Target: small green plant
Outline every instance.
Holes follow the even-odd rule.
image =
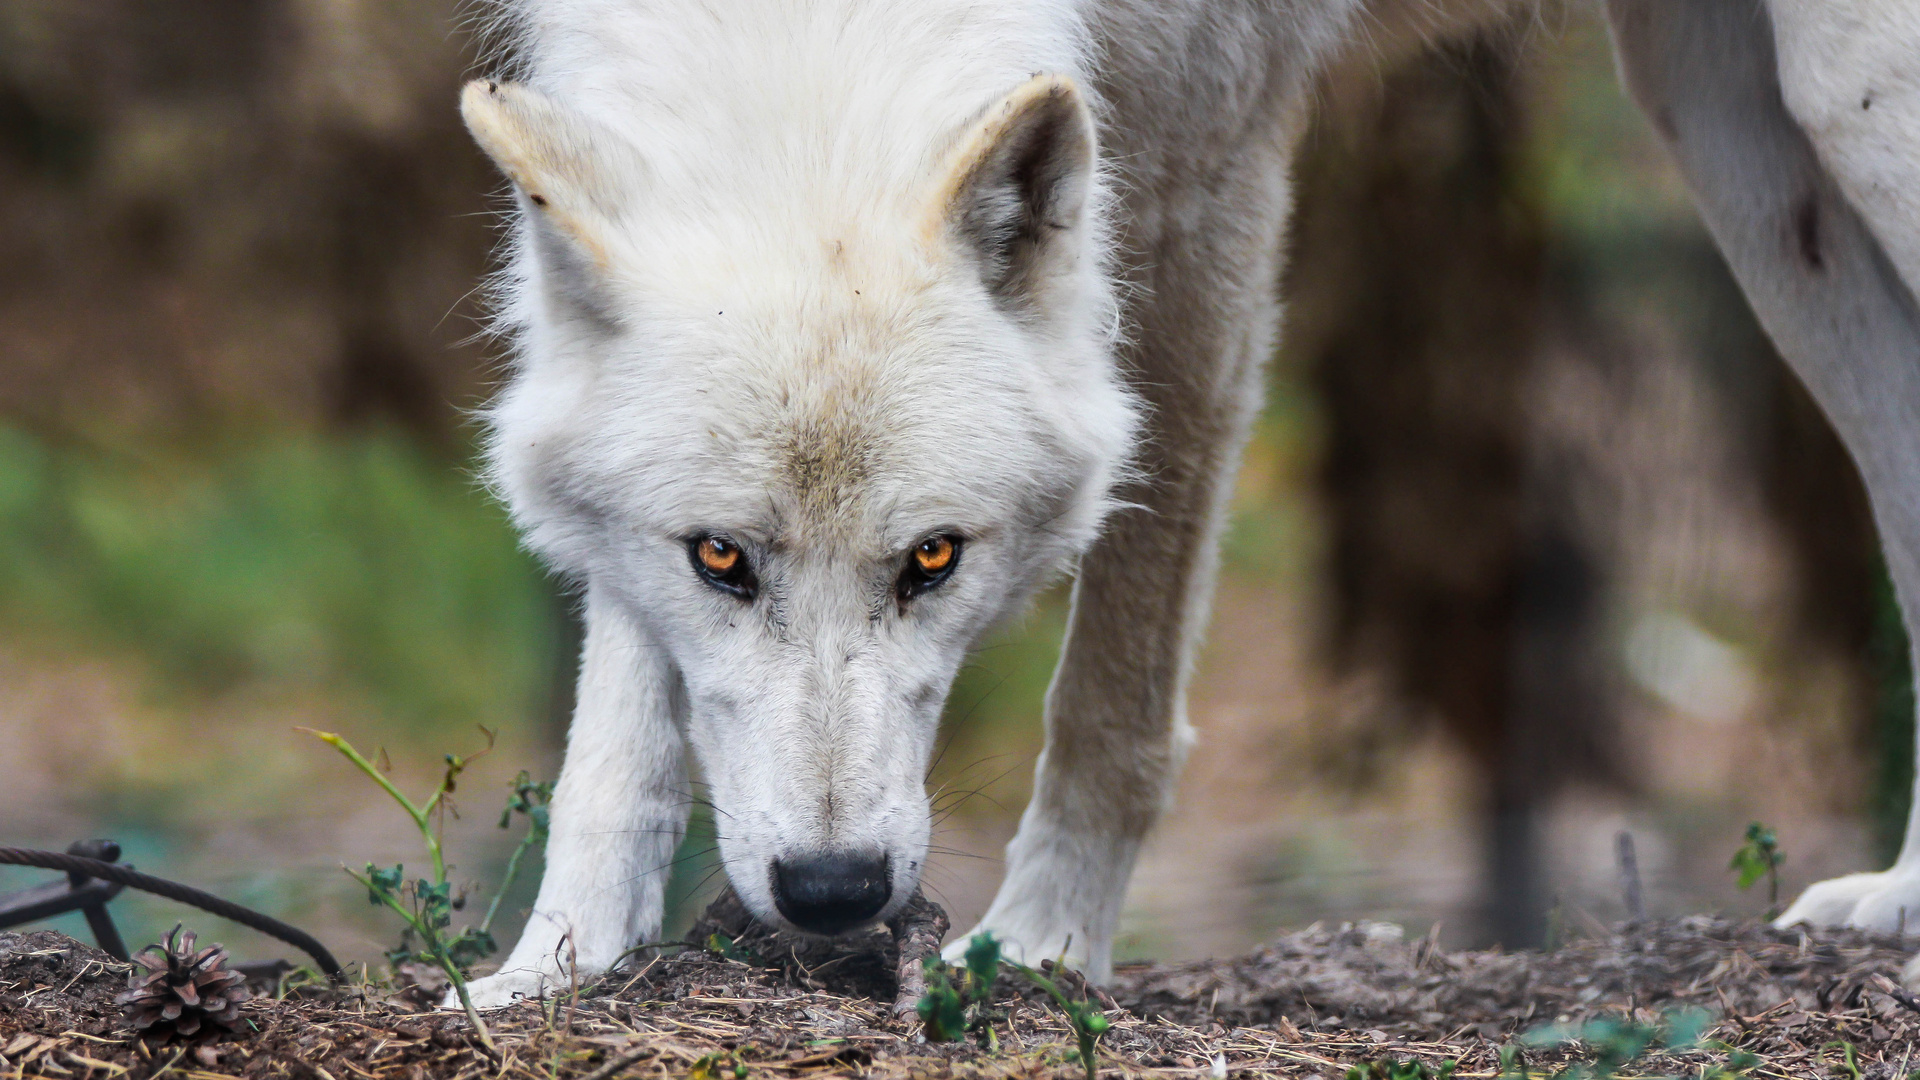
[[[735,1051],[709,1053],[694,1062],[690,1069],[689,1080],[747,1080],[748,1068]]]
[[[976,1003],[984,1003],[990,999],[992,988],[997,978],[1002,960],[1000,945],[989,932],[973,936],[964,955],[966,975],[970,995]]]
[[[1014,969],[1047,993],[1066,1016],[1076,1037],[1078,1059],[1084,1067],[1087,1080],[1097,1080],[1097,1043],[1100,1038],[1112,1025],[1095,1002],[1085,999],[1075,1000],[1070,998],[1054,980],[1033,969],[1020,965],[1011,965]],[[1061,961],[1055,961],[1054,970],[1059,971],[1063,968],[1064,953]]]
[[[1843,1077],[1847,1080],[1864,1080],[1864,1073],[1859,1064],[1856,1047],[1850,1042],[1835,1040],[1823,1044],[1822,1051],[1838,1048],[1841,1052],[1841,1061],[1831,1066],[1831,1070],[1836,1076]]]
[[[927,976],[928,989],[916,1006],[930,1041],[959,1041],[970,1031],[976,1033],[984,1046],[991,1048],[997,1045],[990,1023],[993,1017],[988,1007],[1002,961],[999,944],[989,932],[972,937],[965,953],[965,966],[957,969],[931,956],[922,964]]]
[[[391,909],[403,921],[402,943],[385,954],[392,965],[421,960],[439,968],[447,977],[483,1045],[497,1055],[491,1036],[469,997],[467,983],[470,966],[498,950],[491,929],[502,899],[517,876],[522,858],[529,849],[544,842],[548,831],[552,783],[535,783],[524,770],[517,775],[499,827],[509,828],[516,814],[527,818],[528,832],[512,854],[501,883],[480,923],[453,930],[451,913],[464,907],[464,896],[456,894],[449,879],[441,838],[459,776],[473,761],[491,751],[496,733],[481,727],[487,745],[471,755],[446,754],[440,783],[424,801],[414,802],[393,784],[382,767],[370,761],[339,734],[303,729],[334,748],[387,793],[409,815],[420,834],[432,867],[432,877],[408,881],[403,864],[388,869],[367,864],[363,872],[345,871],[368,890],[369,903]]]
[[[1727,1052],[1728,1056],[1725,1062],[1702,1067],[1698,1075],[1698,1080],[1742,1080],[1760,1065],[1760,1059],[1757,1055],[1730,1047],[1723,1043],[1711,1043],[1708,1047]]]
[[[1622,1018],[1598,1018],[1577,1026],[1557,1024],[1535,1029],[1501,1050],[1499,1076],[1505,1080],[1526,1080],[1531,1075],[1524,1066],[1522,1047],[1557,1047],[1576,1042],[1582,1043],[1593,1053],[1593,1061],[1573,1065],[1554,1074],[1554,1080],[1614,1080],[1622,1070],[1656,1047],[1677,1051],[1705,1048],[1731,1051],[1727,1063],[1702,1068],[1697,1080],[1738,1080],[1759,1064],[1759,1058],[1718,1043],[1702,1043],[1702,1037],[1711,1019],[1699,1009],[1682,1009],[1667,1014],[1660,1025],[1650,1025]]]
[[[1737,886],[1744,892],[1764,876],[1768,881],[1770,915],[1777,911],[1779,894],[1779,868],[1784,861],[1784,854],[1780,851],[1776,831],[1756,821],[1749,824],[1745,834],[1745,842],[1733,855],[1728,868],[1737,872]]]
[[[528,770],[520,770],[510,786],[511,793],[497,825],[502,830],[510,829],[516,813],[527,818],[528,830],[510,857],[499,888],[490,902],[478,932],[489,944],[488,955],[498,946],[492,945],[491,928],[503,898],[518,875],[523,857],[531,849],[544,847],[550,828],[550,807],[554,786],[554,781],[533,781]],[[493,739],[489,733],[489,749]]]
[[[1054,979],[1040,971],[1003,959],[998,942],[985,932],[972,938],[964,954],[965,966],[958,969],[932,956],[924,962],[929,987],[916,1005],[930,1041],[960,1041],[969,1031],[977,1033],[983,1045],[993,1046],[990,1005],[992,988],[1003,964],[1045,991],[1067,1018],[1077,1042],[1068,1059],[1082,1063],[1088,1080],[1097,1080],[1097,1041],[1112,1025],[1094,1001],[1071,998]],[[1053,965],[1056,972],[1062,969],[1064,957]]]
[[[755,962],[757,958],[752,950],[743,945],[736,939],[717,931],[709,934],[704,946],[706,950],[725,959],[750,964]]]
[[[916,1005],[916,1011],[923,1023],[927,1040],[935,1042],[955,1042],[964,1038],[969,1026],[964,995],[954,984],[950,976],[951,967],[931,956],[923,962],[928,987]]]
[[[1573,1066],[1560,1075],[1567,1080],[1612,1080],[1621,1068],[1636,1060],[1659,1041],[1659,1031],[1656,1027],[1628,1020],[1607,1018],[1589,1021],[1570,1036],[1590,1047],[1594,1057],[1590,1063]],[[1545,1045],[1570,1041],[1565,1030],[1548,1029],[1535,1044]]]
[[[1436,1068],[1419,1061],[1409,1060],[1365,1062],[1349,1068],[1345,1075],[1345,1080],[1451,1080],[1457,1068],[1457,1062],[1452,1060],[1445,1061]]]
[[[1087,1068],[1087,1080],[1098,1080],[1098,1050],[1100,1039],[1115,1023],[1105,1017],[1096,1003],[1083,999],[1076,1001],[1060,990],[1060,985],[1030,967],[1014,965],[1014,969],[1043,990],[1068,1017],[1068,1022],[1073,1028],[1073,1042],[1077,1043],[1075,1050],[1083,1067]]]

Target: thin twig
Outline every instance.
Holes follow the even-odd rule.
[[[1629,926],[1638,925],[1647,920],[1642,885],[1633,836],[1628,830],[1620,830],[1616,838],[1616,848],[1621,888]]]
[[[635,1048],[613,1059],[580,1080],[609,1080],[623,1070],[652,1055],[654,1051],[645,1045]]]

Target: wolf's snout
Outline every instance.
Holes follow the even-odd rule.
[[[837,934],[873,919],[886,905],[892,893],[887,855],[844,852],[821,852],[774,860],[771,873],[775,904],[782,916],[799,928],[819,934]]]

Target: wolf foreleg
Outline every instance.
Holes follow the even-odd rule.
[[[611,601],[589,590],[576,715],[571,724],[565,761],[553,799],[545,871],[535,906],[521,938],[497,974],[474,982],[470,992],[479,1007],[503,1006],[517,996],[535,997],[569,985],[571,979],[605,971],[631,946],[659,936],[669,867],[685,828],[689,807],[682,744],[672,713],[672,670],[645,636]]]
[[[1861,471],[1905,623],[1918,643],[1920,626],[1920,312],[1914,301],[1917,282],[1903,279],[1894,252],[1920,250],[1920,223],[1888,217],[1879,236],[1837,183],[1799,122],[1784,106],[1774,30],[1749,8],[1703,0],[1608,0],[1625,82],[1673,152],[1712,232],[1765,329],[1827,415]],[[1911,819],[1902,852],[1891,870],[1834,879],[1811,886],[1779,921],[1861,926],[1883,931],[1920,926],[1920,815]],[[1905,153],[1854,165],[1900,163],[1907,172],[1890,186],[1910,191],[1920,179],[1915,157],[1891,129],[1877,142]],[[1804,81],[1786,95],[1806,107],[1819,83]],[[1816,8],[1795,2],[1787,13],[1800,23]],[[1852,70],[1827,74],[1864,78]]]
[[[1129,313],[1139,331],[1124,367],[1137,374],[1136,389],[1149,403],[1142,481],[1119,494],[1135,508],[1118,512],[1081,564],[1068,636],[1047,702],[1046,740],[1031,801],[1007,853],[1007,876],[980,926],[1004,940],[1010,953],[1030,964],[1062,954],[1097,982],[1110,976],[1110,946],[1140,843],[1171,796],[1191,738],[1185,715],[1186,687],[1209,613],[1219,535],[1243,444],[1263,397],[1262,376],[1277,312],[1274,295],[1288,203],[1286,167],[1291,133],[1277,116],[1223,149],[1205,183],[1149,209],[1128,207],[1125,220],[1173,223],[1152,235],[1124,237],[1120,250],[1139,253],[1146,283]],[[949,947],[954,956],[966,948],[964,934]]]

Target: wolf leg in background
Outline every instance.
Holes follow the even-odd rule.
[[[1167,219],[1182,223],[1140,240],[1153,268],[1134,316],[1136,341],[1127,362],[1151,408],[1143,470],[1151,479],[1123,491],[1135,507],[1120,511],[1084,559],[1075,587],[1069,632],[1047,700],[1045,742],[1032,797],[1007,852],[1007,875],[982,923],[1029,964],[1065,953],[1097,981],[1108,978],[1110,945],[1140,842],[1170,797],[1190,736],[1185,717],[1186,686],[1213,592],[1218,534],[1246,431],[1261,402],[1263,364],[1269,352],[1285,204],[1285,154],[1276,122],[1239,147],[1222,147],[1212,189],[1169,200]],[[949,947],[958,954],[970,935],[961,935]]]
[[[1913,294],[1920,267],[1920,216],[1911,202],[1920,190],[1920,11],[1881,0],[1773,0],[1765,12],[1755,0],[1610,0],[1609,13],[1628,86],[1678,160],[1704,217],[1769,335],[1828,415],[1861,470],[1909,636],[1920,641],[1920,440],[1920,323]],[[1920,797],[1894,868],[1821,882],[1807,889],[1780,921],[1859,926],[1885,931],[1920,920]]]
[[[554,800],[545,874],[527,927],[498,973],[472,984],[475,1005],[490,1008],[567,985],[571,973],[605,970],[633,943],[659,936],[667,872],[690,812],[681,742],[673,717],[671,673],[660,653],[616,606],[589,592],[577,707]]]
[[[1191,736],[1185,715],[1187,684],[1213,594],[1219,534],[1245,438],[1264,398],[1263,370],[1273,346],[1283,235],[1291,205],[1288,170],[1309,81],[1328,43],[1303,36],[1288,41],[1267,15],[1224,3],[1217,13],[1228,28],[1238,16],[1249,24],[1194,46],[1186,56],[1147,58],[1151,35],[1117,18],[1108,30],[1104,94],[1115,106],[1105,150],[1130,168],[1117,228],[1123,278],[1141,283],[1127,310],[1131,334],[1120,365],[1149,406],[1139,465],[1144,478],[1120,492],[1129,507],[1116,513],[1080,566],[1066,641],[1047,699],[1045,743],[1031,799],[1008,851],[1006,877],[977,930],[991,930],[1029,963],[1064,954],[1097,981],[1110,977],[1110,948],[1139,845],[1170,797]],[[1180,102],[1208,99],[1207,81],[1266,89],[1236,109],[1177,119]],[[962,934],[947,949],[956,959],[971,935]]]

